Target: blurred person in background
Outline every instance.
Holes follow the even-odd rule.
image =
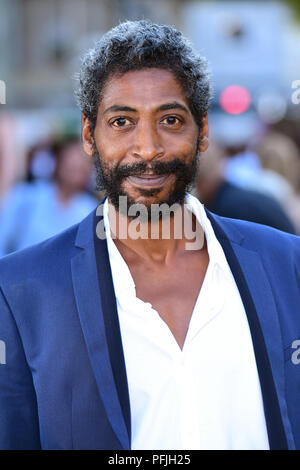
[[[37,180],[48,180],[52,179],[55,170],[56,162],[56,156],[59,152],[59,146],[61,145],[56,139],[50,140],[44,142],[40,142],[30,148],[26,156],[25,181],[30,183],[31,182],[35,182]]]
[[[268,180],[269,184],[267,186],[267,177],[265,180],[264,190],[269,190],[269,194],[276,198],[280,201],[295,225],[298,234],[300,234],[300,154],[297,146],[290,137],[279,132],[271,131],[261,141],[256,148],[257,155],[259,156],[264,173],[268,175]],[[280,190],[278,192],[278,186],[280,186]]]
[[[16,124],[16,120],[12,114],[2,113],[0,116],[0,212],[1,210],[2,202],[6,195],[14,184],[16,180],[16,175],[18,175],[19,168],[23,166],[20,163],[20,157],[22,153],[20,141],[17,137]]]
[[[71,137],[66,140],[59,142],[55,145],[55,167],[52,180],[39,178],[30,183],[26,182],[19,183],[12,189],[3,202],[3,206],[0,215],[0,256],[22,249],[46,239],[62,231],[81,220],[92,210],[97,206],[97,200],[92,195],[88,194],[87,190],[91,177],[92,165],[90,160],[83,153],[80,140],[76,137]],[[43,153],[47,153],[48,159],[50,153],[43,148]],[[42,171],[41,164],[39,170]],[[47,168],[49,163],[47,159]]]
[[[237,186],[244,188],[251,188],[257,184],[257,179],[261,173],[261,162],[256,152],[252,149],[250,144],[254,141],[261,132],[261,125],[254,113],[248,113],[240,115],[232,115],[220,113],[212,118],[212,137],[222,149],[224,154],[227,158],[224,162],[224,174],[227,181]]]
[[[225,172],[226,164],[226,159],[220,147],[215,144],[210,144],[209,148],[201,157],[195,186],[196,194],[207,209],[221,216],[250,221],[270,226],[286,232],[295,234],[295,229],[291,221],[279,203],[274,198],[253,190],[246,189],[231,182],[226,180]]]
[[[297,234],[300,233],[299,214],[299,203],[295,195],[295,190],[299,176],[299,160],[297,148],[290,138],[282,135],[275,138],[274,134],[265,136],[266,128],[254,112],[250,112],[243,115],[228,115],[222,114],[215,119],[214,126],[214,138],[220,146],[226,158],[224,164],[224,177],[228,183],[245,190],[261,194],[276,200],[282,209],[278,213],[286,212]],[[274,222],[266,224],[281,228],[285,231],[292,231],[286,224],[282,225],[283,219],[279,215],[280,219],[274,226]],[[270,215],[269,219],[274,221],[274,217]]]

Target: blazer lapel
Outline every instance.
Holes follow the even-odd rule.
[[[294,449],[295,445],[290,422],[288,416],[285,396],[284,349],[276,306],[271,287],[265,272],[259,253],[241,246],[242,239],[241,234],[236,231],[232,231],[230,240],[216,220],[221,220],[209,213],[208,214],[216,235],[221,244],[240,293],[246,312],[251,333],[262,392],[267,429],[271,449]],[[223,222],[222,227],[226,229]]]
[[[97,240],[97,247],[95,251],[95,213],[88,216],[79,226],[76,242],[76,246],[80,248],[80,252],[72,258],[71,263],[73,285],[78,312],[92,367],[96,380],[101,398],[111,425],[123,448],[130,449],[130,421],[129,398],[123,353],[115,300],[108,256],[106,240]]]

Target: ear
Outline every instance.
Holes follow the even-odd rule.
[[[83,149],[85,153],[89,156],[93,156],[94,153],[93,138],[91,134],[90,127],[90,122],[87,117],[83,114],[82,115],[82,135]]]
[[[200,138],[199,151],[201,152],[205,152],[207,149],[209,145],[209,141],[208,137],[209,133],[208,128],[208,114],[205,114],[204,118],[203,116],[201,135],[200,133]]]

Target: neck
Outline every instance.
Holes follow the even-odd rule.
[[[108,205],[109,209],[108,213],[112,238],[123,255],[126,252],[128,256],[138,256],[148,261],[154,262],[167,263],[172,261],[177,253],[186,250],[188,245],[195,243],[195,249],[202,249],[204,241],[204,231],[194,215],[188,210],[184,204],[178,206],[174,212],[169,216],[142,221],[139,217],[133,219],[115,210],[113,206],[109,203]]]

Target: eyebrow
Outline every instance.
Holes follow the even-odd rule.
[[[187,108],[183,105],[175,101],[176,102],[168,103],[164,104],[160,106],[157,110],[159,111],[163,111],[175,109],[179,109],[184,111],[188,113],[189,112]]]
[[[121,111],[128,112],[137,112],[137,110],[133,108],[127,106],[119,105],[113,105],[106,109],[103,114],[106,114],[110,112],[117,112]]]
[[[164,111],[168,110],[179,109],[184,111],[188,113],[189,112],[187,108],[183,105],[175,101],[173,102],[164,104],[158,107],[156,111]],[[137,112],[137,110],[128,106],[122,105],[113,105],[106,109],[103,114],[106,114],[112,112]]]

